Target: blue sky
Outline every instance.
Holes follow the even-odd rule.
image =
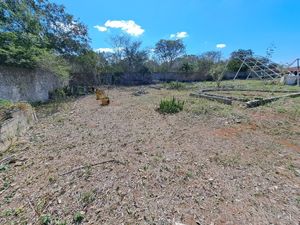
[[[252,49],[257,55],[265,55],[266,50],[272,43],[277,47],[273,57],[273,61],[285,63],[293,61],[295,58],[300,57],[300,0],[87,0],[83,1],[75,0],[51,0],[54,2],[66,5],[67,11],[79,18],[83,22],[88,25],[90,36],[92,40],[91,44],[94,49],[105,48],[110,48],[109,37],[113,34],[124,32],[144,42],[144,47],[152,48],[159,39],[169,39],[173,33],[172,38],[182,38],[187,47],[187,53],[192,54],[200,54],[203,52],[211,50],[221,50],[225,58],[233,51],[240,48],[245,49]],[[216,48],[219,43],[219,46],[224,48]]]

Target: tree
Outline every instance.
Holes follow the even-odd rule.
[[[213,79],[217,84],[218,89],[219,88],[221,84],[221,82],[223,78],[226,68],[226,67],[225,63],[221,62],[220,63],[214,64],[211,68],[209,72]]]
[[[254,55],[253,51],[250,49],[246,50],[240,49],[239,50],[232,52],[231,55],[230,60],[228,64],[228,70],[232,72],[237,72],[240,68],[242,64],[242,62],[245,58],[254,57],[253,55]],[[240,72],[246,72],[248,69],[249,68],[245,65],[241,68]]]
[[[84,73],[97,74],[102,72],[106,70],[108,63],[107,61],[101,53],[97,53],[91,50],[90,50],[80,55],[75,57],[71,60],[72,70],[73,73]]]
[[[163,40],[163,39],[156,43],[155,49],[155,53],[157,56],[161,61],[161,62],[166,64],[168,69],[170,70],[172,68],[175,59],[181,56],[185,53],[185,46],[182,41],[183,40]]]
[[[202,75],[208,75],[213,65],[220,62],[221,58],[221,52],[217,51],[210,51],[202,53],[198,58],[197,65],[197,72],[201,74]]]
[[[111,37],[111,44],[114,51],[112,55],[112,57],[114,66],[119,67],[119,72],[128,72],[130,73],[135,72],[139,72],[143,73],[148,70],[145,68],[145,64],[148,59],[148,52],[145,50],[141,49],[142,42],[140,41],[133,41],[129,36],[123,35],[118,35],[120,36],[115,36]]]
[[[221,57],[222,55],[220,51],[210,51],[206,52],[203,52],[205,53],[201,54],[199,58],[204,59],[213,63],[219,63],[221,59]]]
[[[80,54],[88,48],[88,38],[86,26],[74,19],[74,17],[66,12],[63,6],[52,3],[47,0],[1,0],[0,5],[0,64],[33,68],[39,65],[37,60],[48,51],[49,54],[53,54],[57,57],[67,57]],[[47,57],[50,58],[55,59],[52,57]]]

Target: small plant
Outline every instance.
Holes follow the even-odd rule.
[[[181,82],[175,81],[177,82],[173,81],[169,83],[164,84],[166,85],[164,86],[168,89],[177,90],[181,90],[186,88],[186,84]]]
[[[51,224],[51,219],[50,215],[42,215],[40,220],[41,224],[42,225],[46,225]]]
[[[82,193],[80,197],[82,202],[85,206],[91,204],[95,199],[95,193],[93,192],[85,192],[83,193]]]
[[[184,102],[185,101],[176,100],[174,96],[171,100],[161,100],[159,108],[159,112],[163,113],[172,114],[177,113],[183,110]]]
[[[55,89],[52,93],[51,91],[49,98],[53,100],[61,100],[66,98],[66,96],[65,89],[63,88],[57,88],[59,89]]]
[[[80,224],[84,219],[84,214],[80,212],[79,212],[75,213],[75,214],[73,218],[74,223],[76,224]]]

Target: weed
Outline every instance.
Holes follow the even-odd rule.
[[[51,221],[51,216],[47,214],[48,215],[42,215],[40,219],[40,224],[42,225],[46,225],[51,224],[52,219]]]
[[[184,180],[188,180],[192,178],[194,176],[192,172],[193,171],[188,171],[185,176],[184,179]]]
[[[290,163],[288,166],[288,168],[292,173],[293,171],[294,175],[298,176],[297,169],[294,165]]]
[[[184,102],[185,101],[176,100],[174,96],[171,100],[161,100],[159,108],[159,112],[168,114],[172,114],[177,113],[183,110]]]
[[[17,217],[23,213],[24,212],[23,208],[17,208],[15,209],[8,209],[4,210],[1,214],[1,217],[8,217],[13,216]]]
[[[300,206],[300,196],[299,196],[295,198],[297,199],[296,200],[297,204],[299,204]]]
[[[76,212],[73,218],[74,223],[76,224],[80,224],[84,219],[84,214],[81,212]]]
[[[85,192],[81,194],[80,198],[82,203],[86,206],[92,203],[95,199],[95,193],[93,192]]]
[[[0,165],[0,172],[7,171],[8,170],[8,166],[6,165]]]

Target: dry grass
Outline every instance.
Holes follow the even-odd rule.
[[[55,110],[49,105],[40,106],[37,111],[41,121],[11,150],[21,159],[20,163],[7,165],[1,169],[0,224],[36,224],[50,220],[52,224],[80,224],[170,224],[181,223],[189,225],[206,224],[297,224],[300,220],[299,189],[300,163],[299,158],[300,134],[298,110],[300,106],[299,98],[278,101],[262,107],[247,109],[189,97],[190,92],[204,85],[209,86],[213,84],[188,84],[185,89],[175,90],[146,88],[148,94],[132,96],[136,88],[119,88],[110,90],[111,105],[104,107],[99,106],[93,95],[55,105]],[[161,99],[174,97],[185,102],[184,110],[174,115],[163,115],[155,111]],[[109,163],[92,166],[100,162],[114,160],[121,163]],[[79,167],[81,168],[64,176],[60,175]],[[8,151],[4,157],[13,153]]]

